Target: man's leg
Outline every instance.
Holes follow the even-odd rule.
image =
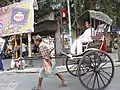
[[[82,43],[81,39],[78,39],[77,42],[77,54],[82,54]]]
[[[76,54],[76,52],[77,40],[75,40],[72,45],[70,53],[71,52],[72,54]]]
[[[38,89],[41,89],[42,85],[43,78],[40,78],[39,76],[38,85]]]
[[[43,67],[42,67],[39,72],[39,76],[38,83],[38,90],[41,90],[42,86],[43,76],[44,75],[44,71]]]
[[[55,74],[57,75],[59,79],[63,82],[65,81],[62,77],[60,73]]]
[[[58,73],[56,74],[61,81],[62,81],[62,85],[65,86],[67,86],[67,83],[63,78],[60,73]]]

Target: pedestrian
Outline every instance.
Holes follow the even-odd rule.
[[[4,71],[2,60],[2,48],[0,43],[0,71]]]
[[[67,82],[63,79],[60,73],[58,73],[56,66],[55,60],[51,59],[51,55],[50,48],[49,48],[47,44],[46,46],[46,44],[42,42],[42,38],[40,36],[36,36],[36,45],[39,46],[39,51],[41,52],[43,59],[44,57],[43,61],[43,65],[39,72],[39,77],[38,86],[38,90],[43,90],[41,89],[42,87],[42,82],[44,77],[47,77],[51,75],[55,75],[58,76],[58,77],[61,81],[62,82],[61,85],[63,86],[67,86]]]
[[[26,44],[22,43],[22,55],[23,57],[28,55],[28,49]]]

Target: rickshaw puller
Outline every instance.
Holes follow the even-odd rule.
[[[51,52],[49,51],[51,51],[49,47],[47,47],[49,46],[44,43],[43,42],[41,37],[39,36],[37,37],[36,38],[36,45],[39,46],[39,51],[41,52],[43,59],[44,57],[43,61],[43,65],[39,72],[38,88],[38,90],[42,90],[41,89],[43,78],[47,77],[51,75],[55,75],[61,80],[62,84],[60,85],[64,86],[67,86],[67,82],[66,82],[58,71],[56,67],[56,64],[54,60],[52,59],[51,58]],[[44,64],[45,60],[48,64],[47,65],[49,64],[51,67],[51,73],[50,74],[46,74],[46,69],[44,68],[48,66],[44,66]]]

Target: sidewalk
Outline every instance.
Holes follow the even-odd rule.
[[[1,73],[38,73],[40,69],[41,68],[37,68],[34,67],[30,68],[26,68],[22,70],[13,70],[0,72]],[[66,66],[65,65],[63,66],[57,66],[57,68],[60,73],[67,72]],[[116,67],[120,66],[120,62],[114,62],[114,66]]]
[[[10,70],[10,71],[3,71],[3,72],[0,72],[0,73],[38,73],[40,69],[40,66],[36,64],[40,64],[42,62],[34,61],[34,63],[36,67],[28,67],[22,70]],[[56,60],[58,64],[57,68],[59,72],[66,72],[67,70],[65,65],[65,60]],[[116,67],[120,66],[120,62],[115,62],[118,61],[118,58],[116,53],[110,53],[109,55],[110,55],[114,63],[114,65]],[[5,62],[5,64],[7,64],[8,67],[8,62],[7,63]],[[64,62],[63,61],[64,61]],[[63,63],[64,63],[64,64]],[[37,66],[36,65],[37,65]]]

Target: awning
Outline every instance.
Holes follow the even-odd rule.
[[[33,34],[38,34],[38,33],[43,36],[55,35],[56,30],[57,32],[57,28],[58,24],[57,26],[57,20],[46,20],[42,22],[35,25],[34,26],[34,30]]]
[[[111,32],[113,32],[120,31],[120,27],[116,26],[111,26]]]
[[[98,20],[106,23],[107,24],[111,25],[113,21],[110,17],[102,12],[93,10],[88,10],[86,11],[85,11],[82,15],[78,17],[78,22],[84,25],[85,21],[90,20],[90,18]]]

